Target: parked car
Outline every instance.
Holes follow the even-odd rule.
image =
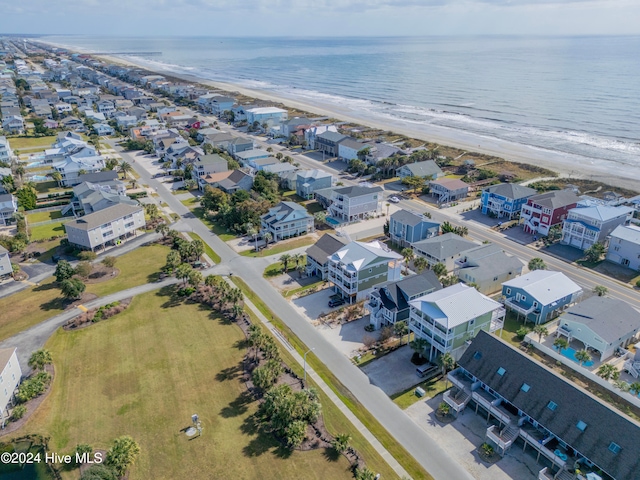
[[[400,199],[396,196],[392,196],[388,198],[388,201],[392,203],[399,203],[400,201]]]
[[[346,302],[345,301],[343,298],[339,298],[337,299],[331,299],[328,304],[329,307],[334,307],[342,305]]]

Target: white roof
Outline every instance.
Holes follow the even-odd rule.
[[[537,301],[543,305],[548,305],[557,300],[581,291],[581,287],[563,274],[564,273],[544,270],[535,270],[525,275],[516,278],[503,283],[503,286],[520,288],[531,296]]]
[[[487,313],[502,308],[501,304],[478,292],[475,288],[461,283],[430,293],[409,302],[410,306],[423,312],[448,329],[458,326]]]
[[[622,225],[615,228],[611,233],[611,237],[619,238],[630,242],[636,244],[640,244],[640,227],[634,225],[622,226]]]
[[[334,253],[332,257],[335,261],[339,261],[346,265],[347,269],[353,271],[357,271],[369,265],[379,263],[382,261],[395,260],[399,260],[404,257],[388,249],[379,242],[375,241],[368,243],[354,241],[346,245],[342,248]]]
[[[247,113],[250,112],[254,114],[260,114],[281,113],[286,113],[286,110],[281,109],[276,107],[255,107],[257,108],[253,108],[246,110]]]
[[[601,221],[605,221],[616,218],[622,215],[628,215],[632,213],[633,209],[629,207],[619,206],[595,205],[597,206],[579,207],[569,210],[569,213],[580,216],[584,218],[592,218]]]

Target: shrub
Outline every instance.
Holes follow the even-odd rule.
[[[96,259],[98,255],[94,252],[90,251],[82,251],[77,255],[79,259],[83,261],[91,261]]]
[[[23,417],[27,410],[26,406],[22,405],[18,405],[13,408],[13,410],[11,416],[11,420],[15,421],[18,420]]]
[[[636,287],[640,288],[640,281],[639,279],[636,283]]]
[[[114,470],[108,466],[103,464],[94,464],[81,475],[80,480],[118,480],[118,476]]]
[[[23,382],[20,386],[16,395],[16,399],[21,403],[24,403],[36,397],[44,392],[51,379],[50,375],[45,372],[40,372],[35,376]]]
[[[115,257],[111,256],[104,257],[101,263],[107,267],[109,268],[113,268],[115,266],[116,262],[117,259]]]
[[[522,326],[524,327],[520,327],[516,332],[516,335],[519,340],[523,340],[525,337],[529,332],[530,331],[529,328]]]

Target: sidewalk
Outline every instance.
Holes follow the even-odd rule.
[[[315,382],[317,386],[321,389],[382,457],[401,478],[412,478],[366,427],[338,397],[334,392],[314,370],[308,365],[306,365],[307,376]],[[304,359],[293,347],[282,334],[256,307],[250,300],[245,297],[244,302],[273,334],[276,338],[289,352],[301,366],[304,366]],[[235,287],[235,284],[227,277],[226,281]]]

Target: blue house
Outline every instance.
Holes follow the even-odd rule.
[[[577,301],[583,293],[581,288],[562,273],[544,270],[534,270],[525,275],[510,280],[502,284],[502,294],[506,308],[515,312],[518,316],[523,315],[525,324],[529,320],[535,324],[545,323],[556,317],[564,310]]]
[[[398,210],[390,216],[389,227],[389,235],[393,243],[403,247],[407,247],[412,243],[436,236],[439,232],[440,224],[431,221],[427,218],[421,215],[405,210]]]
[[[537,190],[516,184],[504,183],[490,186],[482,191],[481,200],[482,214],[492,214],[499,218],[505,217],[511,219],[519,214],[523,205],[527,203],[528,198],[537,194]]]

